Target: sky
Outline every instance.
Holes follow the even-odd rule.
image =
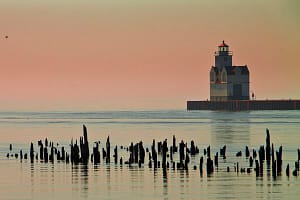
[[[233,52],[233,65],[248,65],[250,72],[250,91],[255,93],[257,99],[279,99],[300,98],[300,66],[299,62],[300,44],[300,1],[294,0],[172,0],[48,0],[42,1],[34,0],[0,0],[0,110],[82,110],[185,109],[187,100],[205,100],[209,98],[209,71],[214,62],[214,52],[223,39]]]

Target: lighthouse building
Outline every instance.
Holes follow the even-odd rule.
[[[218,47],[218,51],[215,52],[215,66],[212,66],[210,70],[210,100],[213,101],[239,100],[249,100],[249,71],[247,65],[243,66],[232,66],[232,53],[229,49],[229,46],[223,41]]]

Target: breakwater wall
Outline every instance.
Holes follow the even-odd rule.
[[[187,110],[222,110],[235,111],[256,110],[300,110],[300,100],[230,100],[226,101],[187,101]]]

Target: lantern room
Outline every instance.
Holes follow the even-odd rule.
[[[228,52],[229,51],[229,47],[224,41],[223,39],[222,43],[218,46],[218,51],[221,52]]]

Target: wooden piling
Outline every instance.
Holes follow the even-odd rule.
[[[223,159],[226,159],[226,145],[224,145],[220,150],[220,156],[223,156]]]
[[[153,139],[151,147],[151,151],[152,157],[154,155],[155,147],[155,139]]]
[[[262,176],[263,172],[263,163],[265,159],[265,152],[263,144],[261,147],[260,145],[259,154],[259,174],[261,174]]]
[[[61,149],[62,154],[61,152],[61,160],[63,160],[64,162],[65,158],[65,150],[63,146]]]
[[[240,151],[236,153],[236,157],[241,157],[242,156],[242,152]]]
[[[192,139],[191,143],[190,154],[193,156],[195,156],[196,152],[196,149],[194,141]]]
[[[40,160],[43,160],[44,159],[44,155],[43,151],[44,149],[43,144],[44,143],[40,142]]]
[[[33,144],[31,141],[30,150],[30,161],[33,162],[34,158],[34,149]]]
[[[77,139],[73,147],[73,163],[75,164],[79,163],[80,159],[79,152],[79,147],[77,143]]]
[[[259,152],[259,162],[262,163],[265,159],[265,152],[263,144],[262,147],[261,145],[258,154]]]
[[[249,167],[253,167],[253,160],[252,156],[250,156],[249,163]]]
[[[209,156],[207,159],[207,175],[211,174],[211,172],[212,174],[214,170],[213,169],[213,162]]]
[[[58,149],[56,156],[57,154],[57,160],[61,160],[61,158],[60,151]]]
[[[155,170],[158,166],[157,153],[155,149],[152,150],[154,150],[153,153],[152,157],[153,157],[154,166]]]
[[[106,143],[106,163],[110,163],[110,140],[108,135]]]
[[[48,161],[48,151],[47,147],[44,147],[44,160],[46,164]]]
[[[83,125],[83,138],[81,138],[80,143],[81,159],[82,162],[84,163],[88,163],[89,157],[89,148],[87,134],[87,129],[85,125]]]
[[[289,163],[286,168],[286,176],[288,176],[289,178],[290,174],[290,170]]]
[[[165,139],[163,143],[162,150],[162,167],[165,168],[166,166],[166,160],[168,148],[167,145],[167,139]]]
[[[100,163],[100,159],[101,157],[99,149],[99,145],[98,142],[95,142],[95,146],[93,148],[93,160],[94,164],[96,164]]]
[[[175,135],[173,135],[173,152],[176,153],[177,152],[176,139]]]
[[[297,170],[295,168],[292,173],[294,175],[292,176],[297,176],[298,174]]]
[[[48,139],[46,137],[45,142],[45,147],[48,147]]]
[[[266,129],[266,158],[267,162],[270,162],[271,157],[270,159],[271,153],[270,140],[270,136],[269,129]]]
[[[256,177],[258,177],[260,173],[260,169],[259,162],[258,160],[255,160],[255,165]]]
[[[69,161],[69,155],[66,151],[66,162],[68,165]]]
[[[207,157],[210,158],[211,158],[210,147],[209,145],[207,148]]]
[[[280,174],[281,174],[282,168],[282,146],[280,146],[278,151],[276,151],[276,155],[277,165],[277,173]]]
[[[143,142],[141,140],[139,143],[139,158],[142,164],[144,164],[145,160],[145,150],[143,146]]]
[[[162,142],[160,140],[157,144],[157,147],[158,151],[157,149],[159,155],[160,153],[161,155],[162,146]]]
[[[105,149],[103,147],[102,149],[102,158],[103,160],[106,159],[107,154],[106,153]]]
[[[179,161],[182,166],[183,163],[184,158],[185,160],[184,155],[184,151],[185,145],[183,141],[184,140],[182,140],[179,145]]]
[[[250,152],[248,146],[246,146],[245,151],[245,155],[247,159],[250,155]]]
[[[277,174],[277,169],[276,168],[277,164],[276,166],[276,160],[275,160],[273,161],[272,162],[272,174],[273,178],[276,178]]]
[[[173,146],[171,146],[170,149],[170,160],[173,161]]]
[[[204,173],[203,172],[203,156],[201,156],[200,159],[200,166],[199,164],[200,174]]]
[[[186,153],[185,161],[184,165],[184,169],[188,170],[188,165],[190,161],[190,159],[188,153]]]
[[[272,164],[273,164],[275,159],[274,152],[274,146],[272,142],[271,152],[272,158]],[[268,160],[267,159],[267,161],[268,161]]]
[[[218,152],[217,152],[214,158],[216,168],[217,166],[218,168]]]
[[[132,141],[129,147],[129,153],[130,153],[128,162],[130,163],[128,164],[132,164],[134,160],[133,152],[134,154],[133,150],[134,151],[133,143]]]
[[[20,160],[24,159],[23,158],[23,153],[21,149],[20,151]]]
[[[51,147],[50,152],[49,161],[53,163],[54,161],[54,148],[52,144]]]
[[[253,149],[253,159],[256,159],[257,157],[257,153],[255,149]]]
[[[114,149],[114,156],[113,154],[114,159],[114,163],[117,164],[118,162],[118,155],[117,144]]]
[[[148,167],[151,168],[152,168],[152,160],[149,160]]]

